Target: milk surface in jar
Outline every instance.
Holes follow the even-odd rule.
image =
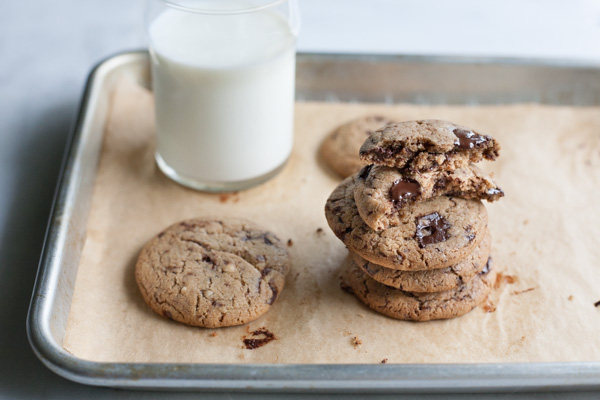
[[[269,8],[254,12],[222,13],[188,12],[166,6],[150,23],[148,28],[156,109],[157,163],[168,176],[181,183],[198,189],[215,190],[239,189],[262,181],[284,164],[291,152],[293,137],[293,115],[295,68],[295,35],[287,18],[276,10]],[[228,10],[242,10],[249,7],[245,2],[222,1],[202,1],[202,6],[219,10],[226,4]]]

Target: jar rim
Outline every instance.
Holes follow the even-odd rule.
[[[273,0],[260,5],[252,6],[236,9],[214,9],[191,6],[181,4],[180,0],[161,0],[169,7],[182,11],[200,14],[226,15],[250,13],[259,11],[270,8],[289,1],[291,0]]]

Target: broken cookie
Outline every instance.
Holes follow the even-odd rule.
[[[482,134],[464,126],[441,120],[419,120],[396,123],[391,123],[373,133],[360,148],[360,158],[367,164],[384,165],[397,168],[403,168],[412,173],[417,173],[431,171],[435,169],[450,171],[483,160],[494,160],[499,156],[500,146],[491,136]]]

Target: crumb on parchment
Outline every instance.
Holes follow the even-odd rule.
[[[354,347],[356,348],[361,345],[362,345],[363,342],[356,336],[354,336],[351,341]]]
[[[512,294],[514,295],[518,295],[532,291],[536,289],[535,287],[531,287],[523,290],[517,291],[513,291]]]
[[[243,343],[246,349],[251,350],[261,347],[267,344],[272,341],[277,339],[274,334],[264,327],[262,327],[250,333],[248,326],[246,331],[249,332],[249,335],[242,338]]]
[[[382,359],[380,363],[382,364],[386,364],[388,362],[388,358],[383,358],[385,359]]]

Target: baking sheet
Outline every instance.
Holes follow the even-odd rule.
[[[294,153],[284,171],[269,183],[235,195],[208,195],[188,190],[166,179],[154,165],[152,93],[125,79],[115,93],[96,182],[85,243],[77,278],[63,347],[81,359],[110,362],[283,363],[377,363],[386,358],[389,363],[543,361],[600,361],[600,348],[596,333],[600,325],[600,311],[592,304],[600,298],[598,265],[600,254],[594,243],[600,232],[600,220],[596,207],[600,181],[600,108],[576,108],[533,105],[470,107],[321,103],[298,103],[296,113],[296,140]],[[340,180],[315,156],[322,137],[339,124],[369,112],[379,112],[396,119],[441,118],[476,127],[497,137],[504,146],[500,160],[483,166],[492,170],[508,196],[488,207],[495,265],[508,279],[490,296],[489,313],[480,308],[459,319],[418,324],[393,320],[370,311],[339,288],[338,268],[347,251],[328,229],[323,214],[324,201]],[[257,221],[294,245],[289,249],[294,267],[282,296],[267,315],[246,326],[212,330],[188,327],[154,315],[141,300],[132,273],[137,253],[150,237],[177,220],[197,216],[219,214],[242,216]],[[279,338],[258,350],[245,350],[241,344],[244,334],[264,325]],[[363,343],[353,346],[355,336]]]

